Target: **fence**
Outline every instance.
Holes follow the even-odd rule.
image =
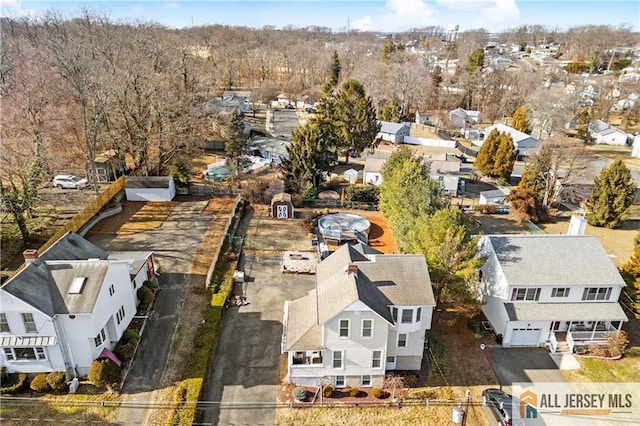
[[[226,236],[233,221],[239,203],[242,197],[238,194],[226,224],[225,223],[224,229],[223,236],[220,240],[213,257],[212,261],[208,270],[205,283],[205,287],[209,287],[212,276],[219,257],[220,253],[225,241]]]
[[[372,211],[377,210],[377,203],[370,203],[350,201],[345,201],[330,199],[315,199],[313,200],[304,200],[303,203],[305,207],[320,208],[341,208]]]

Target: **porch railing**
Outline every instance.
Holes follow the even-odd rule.
[[[575,343],[571,332],[567,332],[566,339],[567,343],[569,347],[569,352],[573,354]]]
[[[549,340],[551,347],[551,352],[554,353],[556,352],[558,343],[554,332],[552,331],[550,331],[548,340]]]

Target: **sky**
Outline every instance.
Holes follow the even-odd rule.
[[[36,16],[50,9],[55,9],[70,17],[77,15],[79,10],[83,7],[107,13],[113,21],[134,21],[155,22],[171,28],[179,28],[215,24],[261,28],[267,25],[282,28],[290,25],[299,28],[315,25],[331,28],[334,32],[348,29],[367,31],[394,32],[430,26],[439,26],[445,29],[458,25],[461,32],[482,27],[490,32],[499,32],[524,25],[539,25],[564,31],[571,27],[586,25],[624,25],[640,33],[640,0],[613,0],[609,1],[583,0],[355,0],[348,1],[340,0],[240,0],[150,1],[100,0],[88,1],[0,0],[1,16],[16,17],[25,15]]]

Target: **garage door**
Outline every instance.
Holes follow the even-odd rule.
[[[518,329],[513,329],[511,340],[511,346],[537,346],[541,328],[520,328]]]

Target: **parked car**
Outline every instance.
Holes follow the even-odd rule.
[[[513,397],[500,389],[490,388],[484,390],[482,394],[483,398],[483,405],[488,407],[496,418],[498,425],[507,426],[524,425],[524,421],[520,419],[514,422],[513,417]]]
[[[85,189],[88,185],[88,179],[82,179],[74,175],[56,175],[53,179],[53,185],[58,188],[73,189]]]

